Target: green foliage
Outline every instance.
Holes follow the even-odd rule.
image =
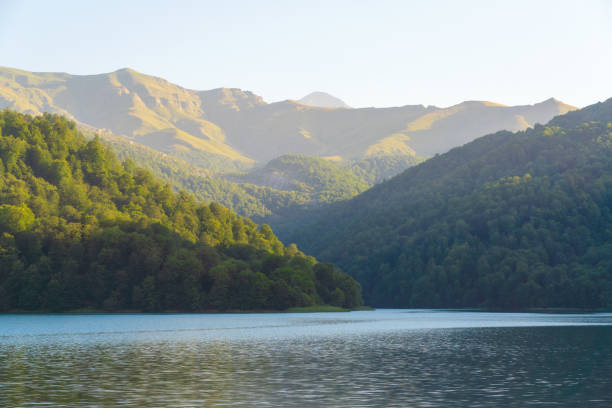
[[[285,236],[322,259],[336,263],[363,284],[365,301],[376,306],[410,307],[484,307],[507,308],[546,307],[612,307],[612,145],[612,99],[604,103],[558,117],[549,124],[517,133],[501,132],[487,136],[421,164],[351,200],[300,217],[304,225],[293,234],[287,232]],[[321,275],[320,284],[327,280]]]
[[[370,186],[379,183],[396,175],[411,167],[424,161],[425,157],[417,157],[409,155],[374,155],[376,156],[367,157],[363,159],[351,162],[349,166],[352,173],[359,177]]]
[[[251,172],[243,176],[234,178],[236,180],[258,185],[272,187],[276,189],[308,193],[311,201],[325,203],[350,198],[367,189],[369,185],[350,171],[322,158],[299,155],[285,155],[271,161],[264,167]]]
[[[2,204],[0,207],[0,232],[16,233],[25,231],[33,225],[35,218],[33,213],[30,208],[23,204],[20,206],[16,206],[8,204]]]
[[[77,131],[75,124],[61,117],[47,114],[38,118],[2,110],[0,119],[0,310],[42,310],[59,311],[87,308],[113,310],[176,310],[279,309],[324,304],[329,298],[319,293],[316,271],[318,263],[292,246],[286,249],[267,225],[260,226],[217,203],[201,204],[190,194],[172,191],[171,187],[156,180],[149,171],[136,167],[132,161],[121,163],[97,137],[89,141]],[[326,289],[342,291],[344,307],[360,306],[359,284],[334,268],[337,285]],[[337,303],[339,295],[332,299]]]

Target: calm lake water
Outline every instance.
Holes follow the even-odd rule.
[[[189,406],[354,407],[523,407],[532,405],[562,407],[612,407],[612,314],[523,314],[438,311],[380,310],[372,312],[294,314],[122,315],[0,315],[0,406],[100,406],[185,407]]]

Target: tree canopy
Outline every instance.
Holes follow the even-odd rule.
[[[267,225],[258,226],[247,218],[242,218],[218,203],[202,204],[186,192],[176,192],[130,160],[121,163],[99,139],[87,140],[77,129],[75,124],[60,116],[47,114],[35,117],[6,110],[0,113],[0,310],[69,310],[83,308],[156,311],[171,310],[283,309],[294,306],[329,304],[351,308],[361,304],[360,287],[354,280],[330,264],[322,264],[299,251],[294,245],[285,248]]]

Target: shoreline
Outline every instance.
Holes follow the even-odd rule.
[[[38,315],[42,314],[49,315],[129,315],[134,314],[157,315],[188,314],[269,314],[277,313],[279,314],[296,313],[344,313],[358,311],[375,311],[380,309],[385,310],[386,308],[378,308],[367,306],[362,306],[352,309],[345,308],[327,305],[315,305],[317,306],[298,307],[294,307],[283,310],[272,310],[268,309],[260,310],[241,310],[237,309],[225,310],[213,310],[191,311],[170,310],[150,312],[137,310],[130,310],[108,311],[99,309],[85,308],[65,311],[55,312],[47,310],[27,311],[23,310],[15,310],[0,312],[0,315]],[[612,313],[612,309],[572,308],[539,308],[517,309],[496,309],[476,308],[387,308],[390,310],[422,311],[461,312],[496,313],[515,313],[538,314],[581,314]]]
[[[353,309],[344,308],[335,306],[323,305],[315,305],[317,306],[298,307],[294,307],[283,310],[272,310],[268,309],[260,310],[241,310],[237,309],[225,310],[213,310],[191,311],[170,310],[150,312],[137,310],[127,310],[109,311],[98,309],[86,308],[64,311],[35,310],[37,311],[15,310],[0,312],[0,315],[33,315],[42,314],[65,315],[100,315],[104,314],[117,315],[143,314],[152,315],[189,314],[247,314],[296,313],[342,313],[354,311],[373,311],[377,309],[366,306],[363,306]]]

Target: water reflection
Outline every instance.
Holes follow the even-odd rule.
[[[561,326],[565,318],[533,316],[533,327],[525,324],[526,316],[515,317],[517,327],[502,327],[511,314],[486,318],[499,324],[483,325],[483,316],[472,316],[472,327],[439,328],[440,314],[430,313],[433,328],[421,327],[417,320],[427,321],[426,314],[416,316],[396,313],[392,318],[376,311],[368,315],[293,315],[193,316],[156,316],[90,317],[86,328],[72,321],[84,316],[63,316],[45,328],[35,316],[19,316],[21,323],[7,322],[8,317],[0,317],[0,406],[104,406],[313,406],[363,407],[378,406],[523,406],[536,403],[545,406],[612,406],[612,326]],[[564,324],[609,323],[609,316],[568,317]],[[468,314],[451,314],[451,321],[471,321]],[[39,323],[28,330],[24,319]]]

